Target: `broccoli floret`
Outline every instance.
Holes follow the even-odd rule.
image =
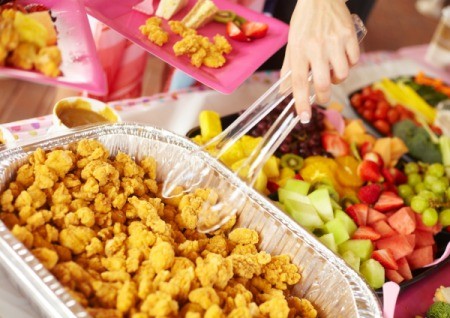
[[[394,136],[396,136],[405,141],[406,140],[414,136],[416,129],[418,128],[414,122],[410,120],[404,120],[397,122],[393,127],[393,132]]]
[[[410,153],[414,158],[427,163],[442,163],[442,158],[441,153],[438,145],[434,144],[431,140],[430,136],[424,128],[416,126],[415,123],[409,120],[403,120],[394,125],[393,130],[393,134],[403,140],[408,148]]]
[[[450,318],[450,304],[443,302],[435,302],[435,303],[431,305],[427,312],[426,317],[429,318]]]

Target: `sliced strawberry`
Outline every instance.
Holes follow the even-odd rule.
[[[358,197],[361,201],[362,202],[368,204],[374,204],[378,200],[380,195],[382,191],[381,186],[377,184],[372,184],[361,187],[358,192]]]
[[[375,203],[374,208],[379,211],[381,212],[385,212],[397,209],[403,206],[404,204],[403,199],[393,192],[385,191],[383,192],[382,192],[377,202]]]
[[[350,152],[350,147],[348,143],[336,133],[335,133],[326,132],[322,134],[322,145],[325,150],[329,153],[336,157],[348,155]]]
[[[229,21],[226,25],[226,30],[227,34],[231,39],[243,42],[251,41],[239,27],[238,25],[231,21]]]
[[[368,226],[369,225],[373,224],[379,221],[387,219],[387,216],[384,214],[374,209],[369,207],[367,222]]]
[[[397,270],[398,266],[391,251],[387,249],[379,249],[381,250],[377,250],[372,253],[372,258],[376,260],[382,264],[385,269]]]
[[[395,185],[399,185],[402,184],[407,183],[407,176],[403,172],[398,169],[394,167],[389,169],[390,174],[394,177],[394,181]]]
[[[358,203],[347,207],[346,212],[355,222],[358,226],[362,226],[367,224],[368,212],[369,208],[367,204]]]
[[[244,33],[246,37],[253,39],[257,39],[265,37],[267,34],[269,26],[267,24],[260,22],[256,22],[248,21],[244,23],[243,23],[241,27],[241,28]]]
[[[387,279],[396,283],[399,284],[405,280],[405,279],[399,272],[395,270],[387,269],[386,271],[386,275]]]
[[[41,4],[37,4],[33,3],[34,4],[29,4],[25,6],[25,10],[29,13],[44,11],[48,11],[49,9],[45,6]]]
[[[372,227],[366,226],[359,226],[352,236],[352,239],[368,239],[372,241],[376,241],[376,240],[380,239],[381,235],[375,231]]]
[[[434,237],[432,233],[420,230],[416,230],[414,233],[416,236],[416,247],[418,248],[428,246],[433,246],[435,243]]]
[[[400,275],[401,275],[406,279],[404,280],[408,280],[412,279],[412,275],[410,267],[408,262],[406,258],[404,257],[397,260],[398,267],[398,271]]]
[[[375,223],[371,224],[375,231],[377,231],[381,236],[383,238],[394,236],[398,234],[398,233],[389,226],[385,220],[382,220]]]
[[[416,229],[416,223],[415,214],[410,207],[403,207],[396,212],[388,218],[388,222],[391,227],[401,234],[405,234],[405,235],[413,233]]]
[[[385,183],[382,183],[383,190],[386,191],[391,192],[398,195],[398,191],[396,187],[393,183],[383,182]]]
[[[358,166],[357,171],[359,177],[364,181],[376,182],[380,182],[384,180],[381,174],[380,168],[375,162],[367,160],[363,160]]]
[[[366,160],[374,162],[381,168],[384,166],[384,162],[381,156],[381,155],[376,152],[372,151],[369,151],[371,152],[367,152],[363,157],[363,160]]]
[[[271,193],[272,193],[276,192],[279,188],[280,187],[276,182],[269,180],[267,183],[267,190]]]
[[[360,148],[360,154],[362,158],[366,155],[365,154],[371,151],[373,147],[373,144],[367,141],[363,143]]]
[[[390,184],[395,184],[395,177],[393,176],[388,168],[385,167],[381,169],[381,173],[384,178],[385,181]]]

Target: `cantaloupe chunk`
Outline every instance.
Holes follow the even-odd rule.
[[[49,46],[56,45],[57,41],[57,34],[56,29],[52,20],[49,12],[47,11],[40,11],[38,12],[34,12],[27,15],[28,17],[33,19],[38,22],[46,28],[47,30],[48,35],[47,40],[47,46]]]
[[[377,139],[373,147],[372,151],[373,151],[381,155],[382,159],[385,164],[386,165],[390,166],[391,158],[391,138],[387,137],[385,138],[381,138]]]

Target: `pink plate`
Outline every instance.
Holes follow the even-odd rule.
[[[42,4],[51,9],[53,16],[57,18],[55,23],[58,33],[58,46],[62,53],[62,63],[61,68],[63,75],[59,77],[55,78],[48,77],[40,73],[33,71],[29,71],[8,67],[0,67],[0,75],[32,81],[44,84],[57,85],[61,85],[79,90],[85,90],[91,93],[99,95],[103,95],[107,93],[107,85],[105,76],[102,68],[97,56],[96,49],[87,17],[86,11],[81,2],[77,0],[19,0],[18,3],[23,4],[37,3]]]
[[[250,42],[241,42],[230,40],[234,50],[226,56],[227,62],[222,68],[214,69],[205,67],[197,68],[190,64],[190,60],[187,56],[176,57],[172,49],[173,44],[181,38],[169,31],[169,42],[160,47],[150,42],[138,29],[149,16],[131,9],[142,0],[84,0],[88,13],[154,55],[191,76],[200,82],[216,90],[227,94],[232,92],[238,87],[271,56],[287,42],[288,25],[280,21],[224,0],[213,0],[220,10],[231,10],[250,21],[264,22],[270,26],[266,37]],[[224,24],[212,22],[199,29],[199,33],[211,38],[217,34],[226,35],[226,28]],[[188,6],[175,15],[171,20],[181,20],[191,7],[195,4],[196,0],[189,0]],[[165,29],[170,30],[165,22],[164,24]],[[155,9],[159,1],[154,1]]]

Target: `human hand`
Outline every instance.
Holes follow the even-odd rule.
[[[309,101],[309,86],[308,77],[310,68],[313,76],[313,82],[317,103],[328,103],[331,92],[331,83],[338,84],[348,76],[349,68],[357,63],[360,52],[356,33],[350,13],[343,0],[300,0],[297,4],[291,19],[288,43],[282,70],[282,75],[292,69],[292,84],[297,113],[299,114],[302,123],[308,123],[311,117],[311,107]]]

